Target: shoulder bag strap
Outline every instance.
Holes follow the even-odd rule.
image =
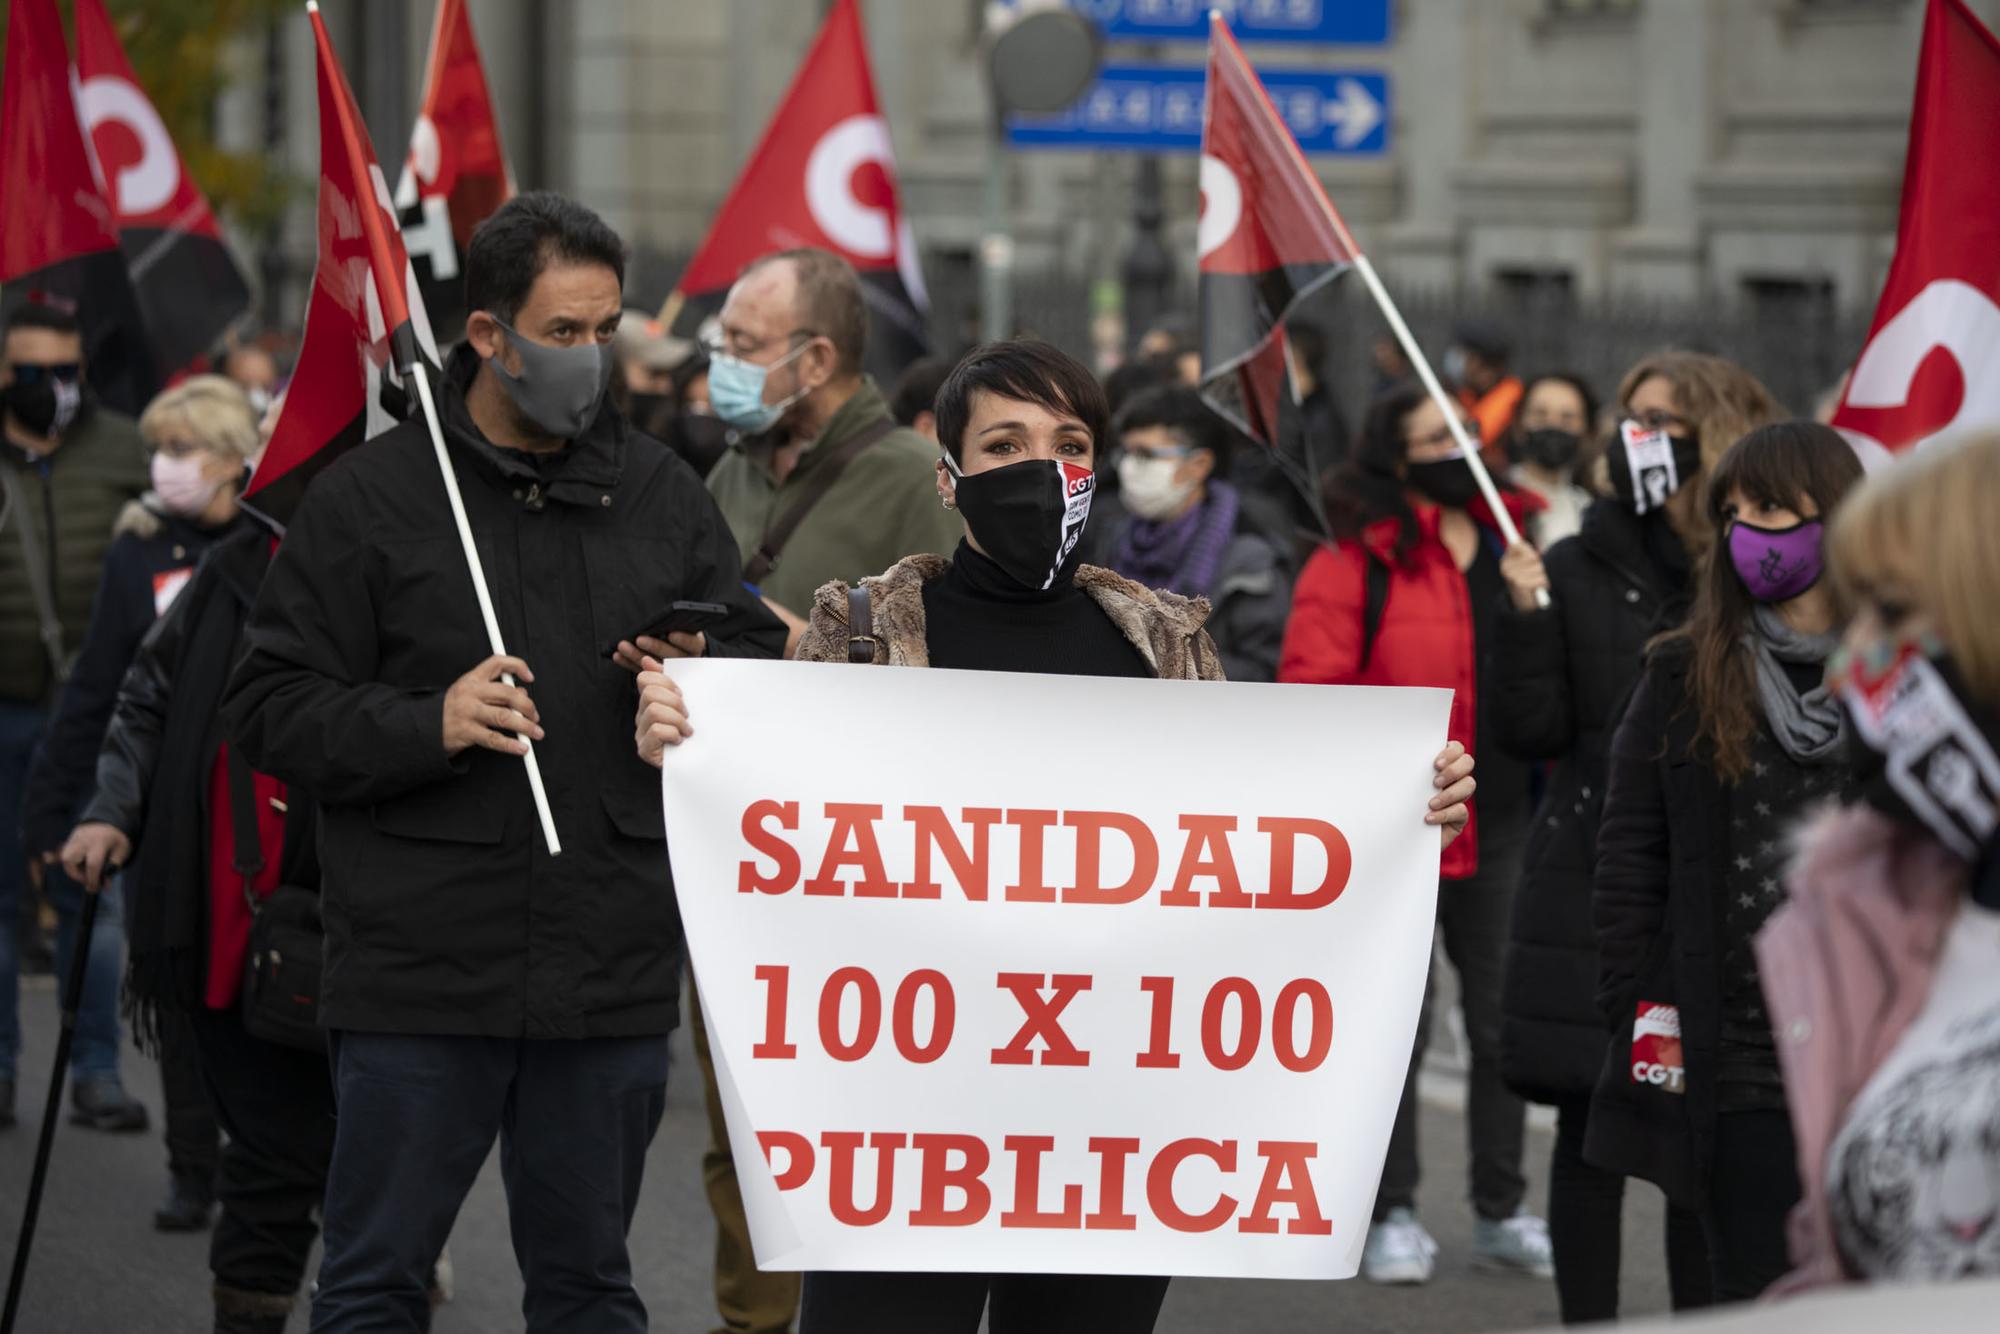
[[[1391,580],[1391,572],[1389,566],[1371,553],[1364,553],[1365,597],[1363,611],[1363,637],[1360,669],[1365,671],[1369,664],[1384,614]]]
[[[0,465],[0,488],[4,488],[4,504],[0,504],[0,518],[12,514],[38,619],[40,637],[48,657],[55,681],[59,685],[67,678],[69,663],[64,649],[61,625],[55,607],[50,573],[44,562],[44,552],[36,526],[36,521],[16,468],[10,463]]]
[[[254,918],[260,906],[252,887],[255,878],[265,867],[256,797],[254,772],[239,749],[233,745],[225,745],[226,782],[230,804],[233,841],[232,868],[241,878],[245,900]]]
[[[880,642],[873,634],[871,597],[866,586],[857,584],[848,590],[849,629],[848,660],[851,664],[872,664]]]
[[[815,506],[831,489],[854,458],[898,428],[893,417],[884,417],[868,425],[834,448],[825,458],[818,460],[802,482],[790,507],[776,517],[766,529],[757,548],[745,566],[744,577],[750,584],[759,584],[773,569],[786,542]]]

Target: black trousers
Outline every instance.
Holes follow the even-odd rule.
[[[160,1064],[165,1113],[164,1136],[170,1175],[213,1184],[219,1171],[221,1148],[219,1128],[190,1017],[176,1010],[163,1010],[160,1016]]]
[[[325,1208],[325,1252],[311,1326],[315,1334],[421,1330],[427,1326],[429,1273],[497,1136],[513,1246],[524,1280],[523,1314],[526,1331],[638,1332],[647,1329],[647,1311],[632,1286],[626,1237],[638,1200],[646,1152],[664,1111],[668,1037],[538,1040],[339,1032],[331,1037],[338,1124]]]
[[[1589,1108],[1588,1096],[1559,1104],[1556,1138],[1551,1162],[1548,1217],[1562,1322],[1566,1325],[1615,1320],[1618,1313],[1622,1248],[1622,1215],[1626,1178],[1584,1162],[1583,1151]],[[1672,1308],[1680,1313],[1712,1304],[1710,1264],[1702,1221],[1694,1212],[1668,1205],[1666,1224],[1666,1260]]]
[[[1781,1110],[1724,1111],[1717,1118],[1713,1172],[1703,1221],[1710,1252],[1716,1303],[1752,1301],[1791,1269],[1785,1223],[1792,1208],[1800,1201],[1802,1190],[1797,1172],[1796,1147],[1788,1112]]]
[[[217,1183],[221,1212],[211,1239],[210,1265],[217,1284],[246,1292],[291,1295],[301,1286],[318,1228],[315,1220],[323,1198],[334,1137],[332,1092],[325,1056],[261,1041],[246,1033],[236,1011],[203,1010],[189,1017],[189,1029],[198,1048],[203,1076],[228,1140],[222,1151]]]
[[[924,1273],[812,1272],[805,1276],[799,1334],[976,1334],[990,1301],[989,1334],[1152,1334],[1170,1282],[1166,1277],[1127,1276]]]
[[[1461,1008],[1471,1049],[1467,1110],[1471,1200],[1479,1217],[1498,1220],[1513,1216],[1526,1196],[1523,1157],[1526,1106],[1504,1083],[1500,1061],[1502,978],[1511,932],[1512,905],[1520,871],[1525,829],[1517,822],[1480,826],[1479,868],[1471,878],[1440,883],[1437,929],[1458,978]],[[1382,1221],[1393,1207],[1414,1208],[1419,1181],[1417,1079],[1428,1043],[1432,1016],[1432,988],[1428,979],[1415,1047],[1393,1130],[1374,1212],[1375,1221]]]

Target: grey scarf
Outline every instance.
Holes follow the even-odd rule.
[[[1781,664],[1824,664],[1840,639],[1836,633],[1804,634],[1792,628],[1770,606],[1760,605],[1754,609],[1752,628],[1744,635],[1744,644],[1751,651],[1762,714],[1775,739],[1791,758],[1803,764],[1822,765],[1839,759],[1844,745],[1845,720],[1840,705],[1823,683],[1799,695]]]

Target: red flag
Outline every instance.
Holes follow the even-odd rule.
[[[392,210],[390,193],[315,4],[307,6],[317,43],[321,160],[318,206],[318,252],[300,356],[276,427],[245,495],[256,498],[255,509],[282,524],[288,520],[310,478],[349,448],[395,425],[409,409],[403,389],[403,370],[421,359],[437,365],[437,352]]]
[[[0,307],[9,312],[36,300],[74,307],[82,328],[88,381],[102,401],[119,410],[136,415],[157,388],[156,373],[119,244],[113,213],[94,176],[71,87],[68,54],[54,0],[14,0],[9,12],[4,73],[0,78]]]
[[[776,250],[816,246],[844,256],[859,272],[871,312],[868,360],[872,369],[891,374],[924,353],[928,303],[915,244],[901,206],[887,125],[879,110],[857,0],[837,0],[741,175],[712,223],[710,232],[683,274],[676,291],[693,301],[718,301],[749,263]]]
[[[1287,374],[1279,332],[1287,315],[1300,300],[1344,271],[1360,253],[1226,25],[1218,16],[1211,19],[1200,178],[1202,210],[1198,231],[1202,393],[1214,408],[1247,433],[1270,446],[1277,442],[1279,409]]]
[[[1995,157],[1996,132],[2000,127],[2000,43],[1959,0],[1930,0],[1923,36],[1905,172],[1896,252],[1865,348],[1855,364],[1834,424],[1865,453],[1908,448],[1932,437],[1973,427],[2000,425],[2000,160]]]
[[[463,255],[475,227],[515,194],[514,182],[501,144],[498,125],[465,0],[439,0],[432,36],[425,93],[394,199],[427,310],[435,323],[451,330],[464,321]]]
[[[230,325],[250,306],[249,284],[224,241],[208,203],[180,157],[163,122],[136,79],[101,0],[76,0],[76,98],[102,193],[110,202],[130,277],[160,368],[170,373],[187,367],[212,349]]]

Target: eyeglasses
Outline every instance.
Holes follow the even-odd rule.
[[[1627,417],[1648,432],[1663,432],[1672,434],[1675,427],[1686,428],[1689,424],[1686,419],[1676,414],[1660,409],[1652,409],[1645,412],[1628,412]]]
[[[820,336],[818,332],[807,328],[799,328],[784,334],[753,341],[746,339],[712,335],[702,340],[701,345],[709,357],[730,356],[743,360],[753,359],[774,343],[801,338],[809,340]]]
[[[1407,445],[1411,447],[1426,447],[1439,448],[1456,443],[1456,438],[1448,426],[1425,435],[1412,435],[1407,438]],[[1480,437],[1479,427],[1471,423],[1461,423],[1466,439],[1477,442]]]

